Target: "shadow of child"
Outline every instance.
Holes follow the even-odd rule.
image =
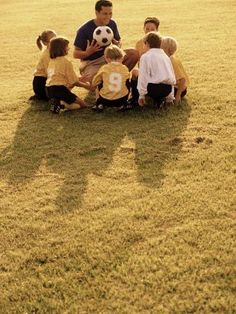
[[[96,174],[102,176],[112,161],[115,150],[119,147],[124,137],[128,136],[135,144],[135,160],[138,174],[137,179],[143,184],[153,188],[158,188],[161,184],[164,177],[163,170],[165,163],[174,158],[181,149],[181,134],[186,127],[190,113],[190,108],[186,102],[181,108],[177,107],[171,108],[166,112],[147,110],[143,112],[136,112],[114,113],[111,109],[103,114],[95,114],[88,110],[77,112],[64,113],[59,116],[51,114],[47,111],[39,111],[32,107],[25,112],[18,124],[14,139],[11,145],[1,153],[0,160],[1,167],[10,187],[19,191],[24,189],[26,185],[38,179],[47,177],[44,188],[46,193],[56,195],[53,199],[57,209],[64,211],[71,211],[80,207],[87,187],[89,174]]]

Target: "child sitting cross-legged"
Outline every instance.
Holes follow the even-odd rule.
[[[174,71],[176,79],[176,84],[174,88],[175,103],[179,103],[183,97],[187,94],[187,88],[189,85],[189,78],[179,58],[176,57],[175,53],[177,50],[177,42],[174,38],[170,37],[163,37],[161,43],[161,47],[170,58]]]
[[[128,68],[122,64],[124,53],[119,47],[115,45],[111,45],[106,48],[104,52],[105,59],[107,63],[101,67],[93,79],[91,89],[94,90],[98,87],[98,96],[96,101],[96,105],[92,109],[98,112],[102,112],[106,106],[109,107],[119,107],[119,110],[123,110],[127,109],[127,101],[129,93],[129,78],[130,76]]]
[[[50,54],[50,59],[47,71],[46,91],[50,100],[51,108],[52,113],[59,113],[61,109],[67,108],[65,109],[73,110],[82,108],[86,106],[85,102],[75,94],[70,91],[75,86],[83,87],[90,90],[90,84],[80,81],[75,72],[72,63],[65,57],[68,53],[69,49],[69,42],[66,38],[60,37],[56,37],[58,38],[53,38],[50,42],[49,50]]]
[[[157,107],[161,106],[165,99],[172,91],[173,87],[176,83],[174,71],[171,62],[169,58],[161,48],[161,37],[155,32],[150,32],[144,37],[144,42],[147,47],[147,52],[142,55],[140,59],[140,64],[137,87],[138,93],[132,90],[132,94],[138,96],[138,102],[140,106],[145,106],[145,96],[149,96],[153,99],[154,103]]]

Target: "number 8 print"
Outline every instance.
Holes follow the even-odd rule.
[[[122,85],[122,77],[120,73],[112,72],[109,76],[109,90],[112,92],[117,92],[121,91]]]

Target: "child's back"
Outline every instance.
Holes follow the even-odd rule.
[[[72,85],[76,83],[78,80],[78,78],[73,68],[73,66],[71,62],[64,56],[60,56],[53,59],[50,59],[48,66],[47,73],[48,77],[47,79],[46,86],[61,85],[65,86],[70,89]]]
[[[148,49],[146,53],[141,56],[140,63],[140,68],[137,87],[139,95],[139,103],[142,107],[145,103],[145,95],[151,96],[158,107],[160,106],[166,96],[170,94],[172,90],[172,86],[176,83],[174,72],[170,59],[160,47],[161,45],[161,37],[155,32],[150,32],[145,37],[144,41]]]
[[[71,110],[79,109],[86,106],[85,102],[76,95],[71,92],[71,89],[75,86],[80,86],[87,87],[87,84],[80,82],[74,70],[71,62],[65,57],[68,53],[69,49],[69,40],[63,37],[58,37],[51,40],[49,49],[50,55],[50,59],[47,71],[48,76],[46,84],[47,93],[50,99],[51,107],[51,111],[54,113],[59,113],[61,108],[65,108]],[[61,103],[64,102],[64,104]]]
[[[99,112],[103,111],[104,106],[113,107],[127,108],[127,103],[129,92],[129,80],[130,76],[128,68],[122,64],[124,53],[120,48],[114,45],[111,45],[106,48],[104,52],[105,59],[107,63],[100,68],[98,72],[94,77],[92,83],[92,87],[97,87],[98,95],[96,102],[96,104],[93,108],[94,110]]]
[[[121,63],[117,62],[112,62],[103,66],[102,66],[93,80],[93,85],[98,85],[101,83],[103,84],[101,89],[100,90],[100,95],[105,98],[111,100],[117,99],[123,97],[128,94],[129,91],[127,87],[126,83],[129,78],[129,72],[127,67]]]
[[[34,77],[35,76],[47,77],[47,69],[50,59],[49,51],[48,47],[46,47],[41,55],[41,56],[38,63],[37,62],[36,68],[34,73]]]

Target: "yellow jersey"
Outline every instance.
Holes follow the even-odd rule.
[[[78,80],[77,74],[74,71],[72,63],[64,56],[61,56],[54,59],[50,59],[47,71],[47,77],[46,86],[63,85],[70,89],[72,85],[74,85]]]
[[[92,83],[92,85],[97,86],[102,83],[102,87],[99,92],[100,96],[106,99],[111,100],[115,100],[126,96],[129,92],[128,88],[126,85],[127,80],[129,80],[130,76],[129,70],[126,66],[119,62],[112,62],[102,66],[94,77]]]
[[[46,48],[41,55],[41,56],[35,70],[34,75],[34,76],[38,76],[47,77],[47,70],[50,59],[49,50],[50,49]]]
[[[185,79],[185,88],[187,88],[189,86],[190,82],[189,78],[180,60],[174,55],[173,54],[170,58],[174,71],[176,79],[176,81],[183,78]]]

